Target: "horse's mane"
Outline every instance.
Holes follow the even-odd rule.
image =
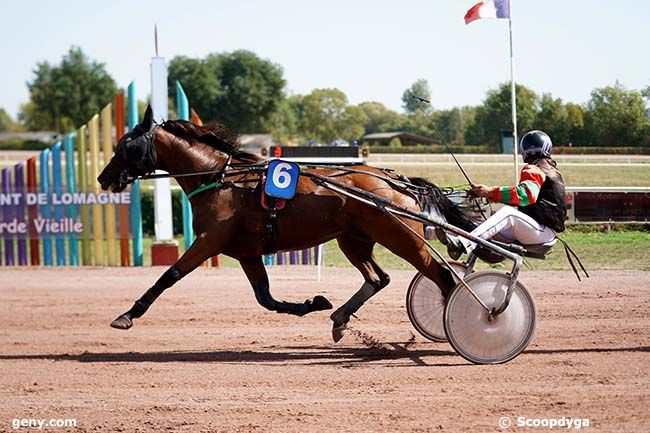
[[[164,130],[187,141],[191,145],[198,141],[221,152],[223,152],[238,158],[252,161],[256,161],[260,159],[257,155],[240,150],[240,138],[238,134],[233,132],[219,122],[209,122],[204,125],[197,125],[191,122],[182,120],[169,120],[160,125]]]
[[[449,198],[441,188],[424,178],[410,178],[410,182],[416,185],[427,188],[425,192],[419,194],[420,205],[423,210],[429,207],[434,207],[438,209],[450,224],[467,231],[471,231],[477,226],[480,219],[478,212],[468,205],[456,203]]]

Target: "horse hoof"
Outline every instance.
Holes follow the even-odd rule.
[[[116,329],[119,329],[126,330],[132,327],[133,323],[132,321],[127,315],[123,314],[113,321],[110,326]]]
[[[333,305],[324,297],[320,295],[316,295],[313,299],[311,303],[311,310],[314,311],[318,311],[329,310],[333,308]]]
[[[345,323],[338,325],[334,324],[332,328],[332,337],[334,342],[336,343],[342,339],[344,335],[347,328],[347,323]]]

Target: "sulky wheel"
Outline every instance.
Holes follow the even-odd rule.
[[[536,313],[533,300],[529,292],[521,282],[517,282],[509,304],[504,312],[495,317],[490,317],[489,313],[478,302],[465,286],[459,284],[448,298],[444,316],[444,326],[448,340],[454,349],[468,361],[478,364],[495,364],[507,362],[521,353],[528,345],[534,334]],[[464,280],[474,292],[490,309],[500,307],[505,297],[510,277],[503,273],[491,271],[473,273]]]
[[[416,330],[424,337],[435,342],[446,342],[447,338],[445,334],[443,319],[445,306],[444,299],[440,290],[436,284],[420,273],[417,273],[412,280],[407,291],[406,302],[406,306],[409,319]],[[456,272],[464,276],[466,269],[466,264],[458,262],[449,262]]]

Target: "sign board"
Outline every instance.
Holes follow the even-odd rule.
[[[20,189],[0,193],[0,237],[7,239],[48,239],[54,236],[58,237],[77,238],[85,231],[89,231],[89,227],[84,227],[79,215],[83,212],[89,212],[89,208],[95,205],[111,205],[130,204],[131,200],[130,192],[113,193],[105,192],[96,193],[90,192],[61,192],[57,193],[37,192],[26,192]]]
[[[270,162],[267,171],[267,175],[265,187],[265,192],[268,196],[288,200],[295,196],[300,173],[300,169],[298,165],[292,162],[277,159]]]
[[[638,192],[574,192],[573,208],[574,216],[576,222],[605,222],[609,221],[618,222],[645,222],[650,221],[650,193]]]
[[[272,146],[269,150],[269,158],[280,158],[297,162],[306,163],[363,163],[363,159],[361,155],[361,149],[357,146],[315,146],[311,147],[299,146]]]

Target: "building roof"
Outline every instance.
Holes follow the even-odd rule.
[[[12,139],[39,141],[46,143],[60,139],[61,135],[55,131],[37,131],[33,132],[0,132],[0,141],[4,141]]]
[[[388,132],[375,133],[367,134],[362,137],[362,140],[367,141],[385,141],[387,142],[395,138],[405,139],[411,142],[426,144],[434,144],[439,142],[431,138],[407,132],[403,131],[392,131]]]
[[[251,149],[268,148],[277,145],[277,143],[275,143],[271,134],[240,134],[240,144],[243,149]]]

